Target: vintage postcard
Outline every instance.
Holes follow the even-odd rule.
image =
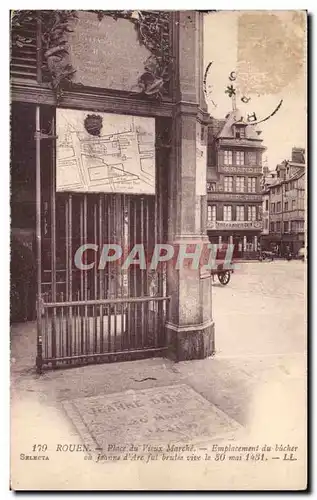
[[[23,490],[305,490],[307,486],[307,225],[307,12],[298,10],[174,11],[147,10],[78,10],[14,10],[10,11],[11,159],[11,279],[10,287],[11,379],[11,490]]]

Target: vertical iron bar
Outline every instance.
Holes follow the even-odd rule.
[[[88,355],[89,352],[89,339],[88,314],[88,310],[86,304],[84,308],[85,318],[85,350]],[[87,195],[85,192],[84,197],[84,242],[87,243]],[[87,301],[88,299],[87,295],[88,291],[88,285],[87,281],[88,279],[87,270],[85,270],[84,273],[84,300]]]
[[[113,344],[114,348],[113,347],[114,353],[117,349],[117,306],[115,303],[113,307],[114,311],[114,340]]]
[[[158,237],[159,230],[158,229],[158,217],[159,209],[158,211],[159,181],[159,170],[160,170],[159,166],[156,170],[156,190],[154,202],[154,248],[157,243],[159,238]],[[158,344],[157,319],[156,302],[157,301],[153,300],[152,305],[152,309],[151,314],[154,333],[154,342],[156,348]],[[159,286],[160,274],[162,271],[162,267],[159,267],[156,271],[153,277],[154,281],[154,297],[158,295],[159,290]],[[160,265],[162,266],[162,262]]]
[[[61,352],[60,353],[61,357],[64,357],[66,354],[67,356],[67,350],[65,354],[65,343],[67,343],[67,337],[64,341],[64,309],[62,306],[60,313],[60,333],[61,339],[60,348]],[[63,303],[64,299],[64,294],[65,293],[61,292],[61,300]]]
[[[148,210],[149,212],[149,197],[145,198],[144,215],[144,235],[146,258],[146,269],[144,272],[144,295],[148,296],[148,292],[149,272],[150,274],[149,268],[150,264],[149,243]],[[149,303],[145,303],[143,310],[143,321],[145,332],[145,344],[149,346],[149,333],[150,331],[148,319],[148,315]]]
[[[80,199],[80,245],[82,246],[84,243],[84,234],[83,227],[84,223],[83,216],[84,218],[83,212],[84,208],[83,207],[83,201],[81,197]],[[81,350],[81,354],[84,354],[84,340],[85,326],[84,319],[82,315],[80,315],[80,323],[81,327],[80,330]],[[84,273],[82,267],[80,270],[80,300],[84,300]]]
[[[144,199],[145,198],[141,197],[140,204],[140,233],[141,239],[140,243],[144,246]],[[143,301],[140,305],[141,313],[140,319],[141,327],[141,346],[143,349],[144,345],[144,303]],[[141,295],[143,298],[144,294],[144,281],[146,278],[146,270],[141,270],[140,268],[139,275],[140,273],[141,287]]]
[[[69,258],[68,269],[69,274],[68,277],[68,301],[72,301],[73,294],[72,285],[72,239],[73,235],[72,226],[72,196],[70,193],[68,196],[68,243],[67,241],[68,247],[68,260]],[[72,328],[73,323],[72,322],[72,307],[69,307],[69,323],[68,327],[70,356],[72,353],[72,345],[73,341]]]
[[[111,307],[109,304],[106,308],[107,312],[108,324],[108,352],[111,352]]]
[[[46,360],[49,356],[48,353],[48,339],[50,330],[49,329],[49,323],[48,310],[46,307],[44,311],[45,316],[44,325],[44,331],[46,332],[46,336],[44,342],[44,348],[45,356]]]
[[[99,241],[100,251],[99,256],[101,256],[103,239],[103,198],[101,194],[99,197]],[[103,306],[100,306],[99,310],[100,318],[100,352],[103,352],[104,334]],[[104,270],[99,270],[99,299],[105,298],[103,284],[104,286],[103,276]]]
[[[51,274],[52,296],[52,301],[56,303],[56,293],[57,289],[56,284],[57,279],[56,278],[56,193],[55,189],[56,167],[56,159],[55,142],[53,142],[52,145],[51,172]],[[52,314],[52,335],[51,339],[52,345],[52,357],[56,357],[56,311],[57,310],[53,309]],[[55,116],[52,119],[52,125],[51,129],[53,134],[55,134]]]
[[[78,353],[81,354],[82,354],[83,350],[82,341],[82,321],[80,313],[80,307],[78,304],[77,309],[77,323],[78,329],[77,327],[78,335]],[[80,290],[78,290],[77,293],[77,301],[81,300],[80,299]]]
[[[159,203],[158,210],[158,229],[159,233],[158,236],[160,245],[163,241],[163,201],[162,197],[163,193],[162,186],[163,179],[162,172],[162,168],[158,168],[158,177],[159,181],[157,189],[158,189],[158,199]],[[158,326],[159,330],[158,335],[159,333],[159,338],[160,346],[164,344],[162,342],[164,331],[163,333],[162,325],[163,305],[163,301],[159,301],[157,304]],[[162,297],[164,292],[163,287],[164,276],[166,271],[166,263],[163,263],[162,269],[160,275],[159,273],[158,292],[159,296]]]
[[[127,253],[131,247],[131,231],[130,233],[131,227],[131,196],[128,197],[127,216],[127,226],[126,230],[127,234]],[[131,330],[132,326],[131,315],[131,308],[130,303],[128,303],[127,320],[127,324],[126,328],[127,332],[127,345],[128,349],[131,348]],[[128,297],[132,295],[131,292],[132,284],[131,275],[131,271],[130,266],[127,272],[127,281],[128,293]]]
[[[134,239],[133,244],[135,245],[137,241],[137,200],[135,196],[134,201],[134,212],[133,221]],[[137,303],[135,303],[134,306],[134,322],[133,341],[134,347],[137,346],[138,337],[137,332],[138,328],[137,327]],[[134,264],[133,268],[134,284],[133,296],[136,297],[137,295],[137,274],[136,267]]]
[[[107,239],[106,242],[108,245],[110,242],[110,202],[109,204],[110,195],[105,195],[104,201],[105,203],[104,207],[105,211],[105,235]],[[105,268],[103,272],[104,274],[104,288],[105,298],[109,298],[109,287],[110,279],[109,274],[110,270],[109,263],[107,263]]]
[[[69,200],[66,194],[65,203],[65,250],[66,254],[65,261],[65,299],[69,301],[69,237],[70,239],[69,230]],[[65,340],[66,344],[66,357],[71,355],[69,348],[69,310],[67,307],[66,314],[66,323],[65,328],[66,332],[66,336]]]
[[[36,251],[37,273],[37,351],[36,364],[37,372],[41,374],[43,361],[42,344],[42,337],[41,318],[42,312],[41,289],[41,284],[42,278],[41,274],[42,270],[41,253],[41,180],[41,173],[40,144],[40,106],[36,105],[36,115],[35,119],[36,131],[35,139],[36,145]]]
[[[124,193],[121,197],[121,232],[120,230],[121,237],[122,259],[122,263],[123,265],[124,260],[123,260],[126,252],[125,245],[125,219],[126,201],[126,197]],[[122,303],[120,307],[121,317],[121,332],[120,330],[121,350],[125,349],[124,348],[125,328],[125,303]],[[122,270],[122,264],[120,268],[121,284],[121,297],[123,298],[125,295],[125,279],[126,271]]]
[[[98,245],[97,228],[97,206],[96,199],[94,199],[93,209],[94,211],[93,218],[94,240],[94,244]],[[98,263],[97,258],[97,252],[94,252],[94,264],[95,262],[94,269],[94,295],[93,297],[96,301],[98,294],[97,270]],[[93,307],[94,335],[94,339],[93,352],[96,353],[97,351],[97,307],[95,306]]]

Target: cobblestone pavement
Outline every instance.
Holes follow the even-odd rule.
[[[249,436],[260,436],[265,441],[303,443],[305,439],[306,403],[306,365],[305,280],[306,264],[299,261],[276,261],[265,263],[243,263],[234,273],[229,284],[225,287],[215,283],[212,294],[214,317],[216,328],[216,355],[210,359],[177,363],[161,358],[130,362],[98,365],[46,373],[39,377],[33,373],[36,331],[34,324],[14,325],[12,332],[12,430],[15,455],[30,448],[33,443],[48,440],[47,432],[50,428],[49,439],[52,443],[61,442],[81,443],[80,438],[63,411],[63,402],[79,398],[103,395],[120,392],[182,384],[186,384],[201,395],[245,429]],[[82,464],[77,456],[67,464],[71,477],[83,488],[92,486],[91,479],[80,473]],[[65,475],[65,462],[56,462],[53,475],[42,479],[40,473],[37,479],[39,486],[44,479],[54,487],[58,482],[64,489],[68,485],[59,479],[59,473]],[[15,473],[19,475],[26,462],[17,461]],[[135,477],[136,469],[131,466],[126,482]],[[87,468],[98,483],[100,478],[96,476],[96,470]],[[112,468],[107,470],[108,481],[111,485]],[[245,482],[249,486],[251,480],[246,472]],[[146,479],[142,475],[142,486],[146,488]]]

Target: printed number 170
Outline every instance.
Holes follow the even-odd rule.
[[[35,444],[34,446],[33,444],[32,451],[35,452],[46,452],[47,450],[47,444]]]

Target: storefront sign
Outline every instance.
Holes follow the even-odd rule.
[[[207,229],[216,230],[227,230],[225,229],[232,230],[261,230],[263,226],[262,221],[214,221],[210,222],[207,222]]]
[[[254,174],[252,175],[260,174],[262,173],[262,169],[261,167],[249,166],[230,166],[224,165],[226,166],[220,166],[218,167],[218,171],[222,173],[243,174]]]
[[[128,193],[133,194],[155,194],[155,122],[154,118],[137,117],[126,115],[99,113],[95,115],[85,111],[66,109],[57,109],[57,141],[56,191],[80,192]]]
[[[249,202],[247,201],[261,202],[262,198],[261,194],[246,194],[224,193],[209,193],[208,196],[208,200],[229,200],[233,202],[234,201],[240,201]]]

